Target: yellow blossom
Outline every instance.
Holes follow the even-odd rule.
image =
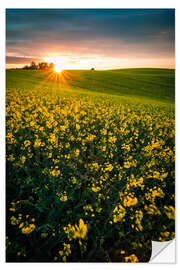
[[[128,206],[128,207],[136,205],[138,203],[138,199],[136,197],[132,197],[128,195],[124,200],[123,202],[124,206]]]
[[[125,262],[131,262],[135,263],[139,261],[135,254],[131,254],[131,255],[125,257]]]

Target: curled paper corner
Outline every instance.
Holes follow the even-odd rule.
[[[152,241],[152,252],[151,257],[149,263],[175,263],[175,239],[172,239],[174,240],[164,242]]]

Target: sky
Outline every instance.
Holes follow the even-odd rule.
[[[98,70],[122,68],[141,67],[174,68],[175,64],[175,13],[174,9],[6,9],[6,68],[21,67],[33,61],[38,62],[44,61],[61,63],[63,69],[89,69],[93,67]]]

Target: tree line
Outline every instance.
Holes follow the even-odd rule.
[[[22,68],[24,69],[33,70],[53,70],[54,68],[54,63],[42,62],[36,64],[33,60],[30,65],[26,65]]]

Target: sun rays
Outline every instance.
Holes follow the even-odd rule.
[[[55,95],[59,93],[66,93],[71,95],[72,93],[73,95],[73,91],[71,83],[75,78],[78,75],[76,75],[72,72],[68,70],[62,70],[59,72],[58,72],[54,70],[52,71],[43,71],[43,78],[41,82],[37,84],[34,88],[34,90],[40,90],[44,89],[45,92],[47,88],[52,90],[51,91],[52,95]]]

